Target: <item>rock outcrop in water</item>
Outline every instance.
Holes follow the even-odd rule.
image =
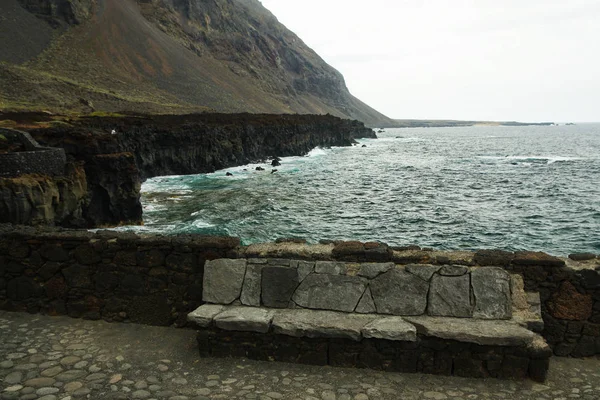
[[[297,115],[215,114],[197,114],[178,116],[93,117],[75,120],[52,127],[30,130],[31,134],[43,145],[64,148],[69,160],[81,162],[86,184],[86,200],[79,209],[84,225],[90,227],[140,223],[142,219],[140,196],[141,181],[153,176],[204,173],[270,158],[306,154],[315,147],[348,146],[355,142],[355,138],[376,136],[372,131],[361,123],[330,116]],[[42,198],[30,195],[27,202],[45,207],[56,197]],[[24,220],[11,219],[10,222],[35,223],[50,222],[51,213],[48,218]],[[54,218],[56,224],[69,225],[64,218]],[[12,199],[10,192],[2,192],[2,197]],[[62,195],[60,199],[68,197],[71,193]],[[17,207],[5,210],[10,213]],[[118,131],[116,135],[110,134],[114,130]]]

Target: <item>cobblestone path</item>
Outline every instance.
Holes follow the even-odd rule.
[[[240,359],[201,359],[198,355],[194,331],[129,324],[110,324],[105,322],[4,312],[0,312],[0,398],[25,400],[116,399],[157,399],[180,400],[233,399],[297,399],[308,400],[431,399],[435,400],[454,399],[545,399],[562,400],[575,399],[600,400],[600,358],[577,359],[553,358],[549,380],[543,385],[528,381],[519,382],[391,373],[374,371],[249,361]]]

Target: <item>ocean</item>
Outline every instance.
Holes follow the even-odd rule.
[[[581,124],[572,126],[527,126],[523,127],[479,126],[472,127],[387,129],[376,139],[361,139],[356,146],[313,150],[306,156],[284,158],[274,174],[270,163],[252,164],[200,175],[157,177],[144,182],[142,192],[145,226],[124,229],[168,234],[189,233],[238,236],[247,244],[297,236],[314,243],[322,239],[339,240],[379,241],[398,246],[415,245],[443,250],[498,248],[508,250],[535,250],[564,256],[574,252],[600,252],[600,124]],[[267,171],[255,171],[258,165]]]

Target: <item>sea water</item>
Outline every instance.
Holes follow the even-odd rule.
[[[268,163],[239,166],[207,174],[184,176],[156,177],[144,183],[142,193],[145,226],[131,229],[163,233],[191,233],[238,236],[246,244],[269,241],[279,238],[300,237],[314,243],[322,239],[380,241],[393,245],[417,245],[439,249],[469,249],[492,248],[544,251],[563,256],[573,252],[600,252],[600,124],[581,124],[573,126],[484,127],[388,129],[376,139],[361,139],[356,146],[313,150],[307,156],[283,158],[275,174]],[[256,171],[257,166],[265,167],[266,171]]]

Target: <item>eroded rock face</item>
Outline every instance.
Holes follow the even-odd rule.
[[[567,281],[562,284],[557,292],[553,294],[547,305],[549,311],[552,316],[559,319],[577,321],[584,321],[591,317],[593,309],[593,299],[591,295],[580,294],[574,286],[569,282]]]
[[[377,312],[382,314],[403,315],[423,315],[427,306],[427,295],[429,288],[429,284],[417,276],[399,268],[395,268],[379,276],[371,281],[370,286]]]
[[[68,126],[32,130],[31,134],[41,145],[63,148],[68,158],[77,160],[82,166],[77,188],[87,200],[79,208],[85,227],[112,226],[124,224],[138,224],[142,222],[142,207],[140,201],[141,182],[146,178],[163,175],[205,173],[232,166],[241,165],[276,154],[281,156],[304,155],[317,146],[350,146],[355,138],[372,136],[373,132],[361,123],[328,116],[300,115],[279,116],[275,115],[203,114],[178,116],[156,116],[145,119],[135,118],[93,118],[83,119]],[[43,193],[42,206],[50,205],[58,189],[50,188]],[[60,199],[72,200],[67,189]],[[302,244],[286,243],[281,246],[303,246]],[[114,129],[118,131],[116,135],[109,134]],[[31,196],[42,196],[38,192]],[[10,208],[9,214],[15,214]]]
[[[70,227],[87,227],[83,215],[88,203],[86,174],[82,166],[78,164],[69,164],[66,169],[65,177],[53,177],[38,175],[27,175],[16,178],[0,178],[0,222],[4,222],[28,225],[60,225]]]
[[[77,25],[82,23],[91,17],[95,0],[18,0],[22,6],[40,18],[49,22],[52,26],[57,27],[65,24],[72,25]]]

